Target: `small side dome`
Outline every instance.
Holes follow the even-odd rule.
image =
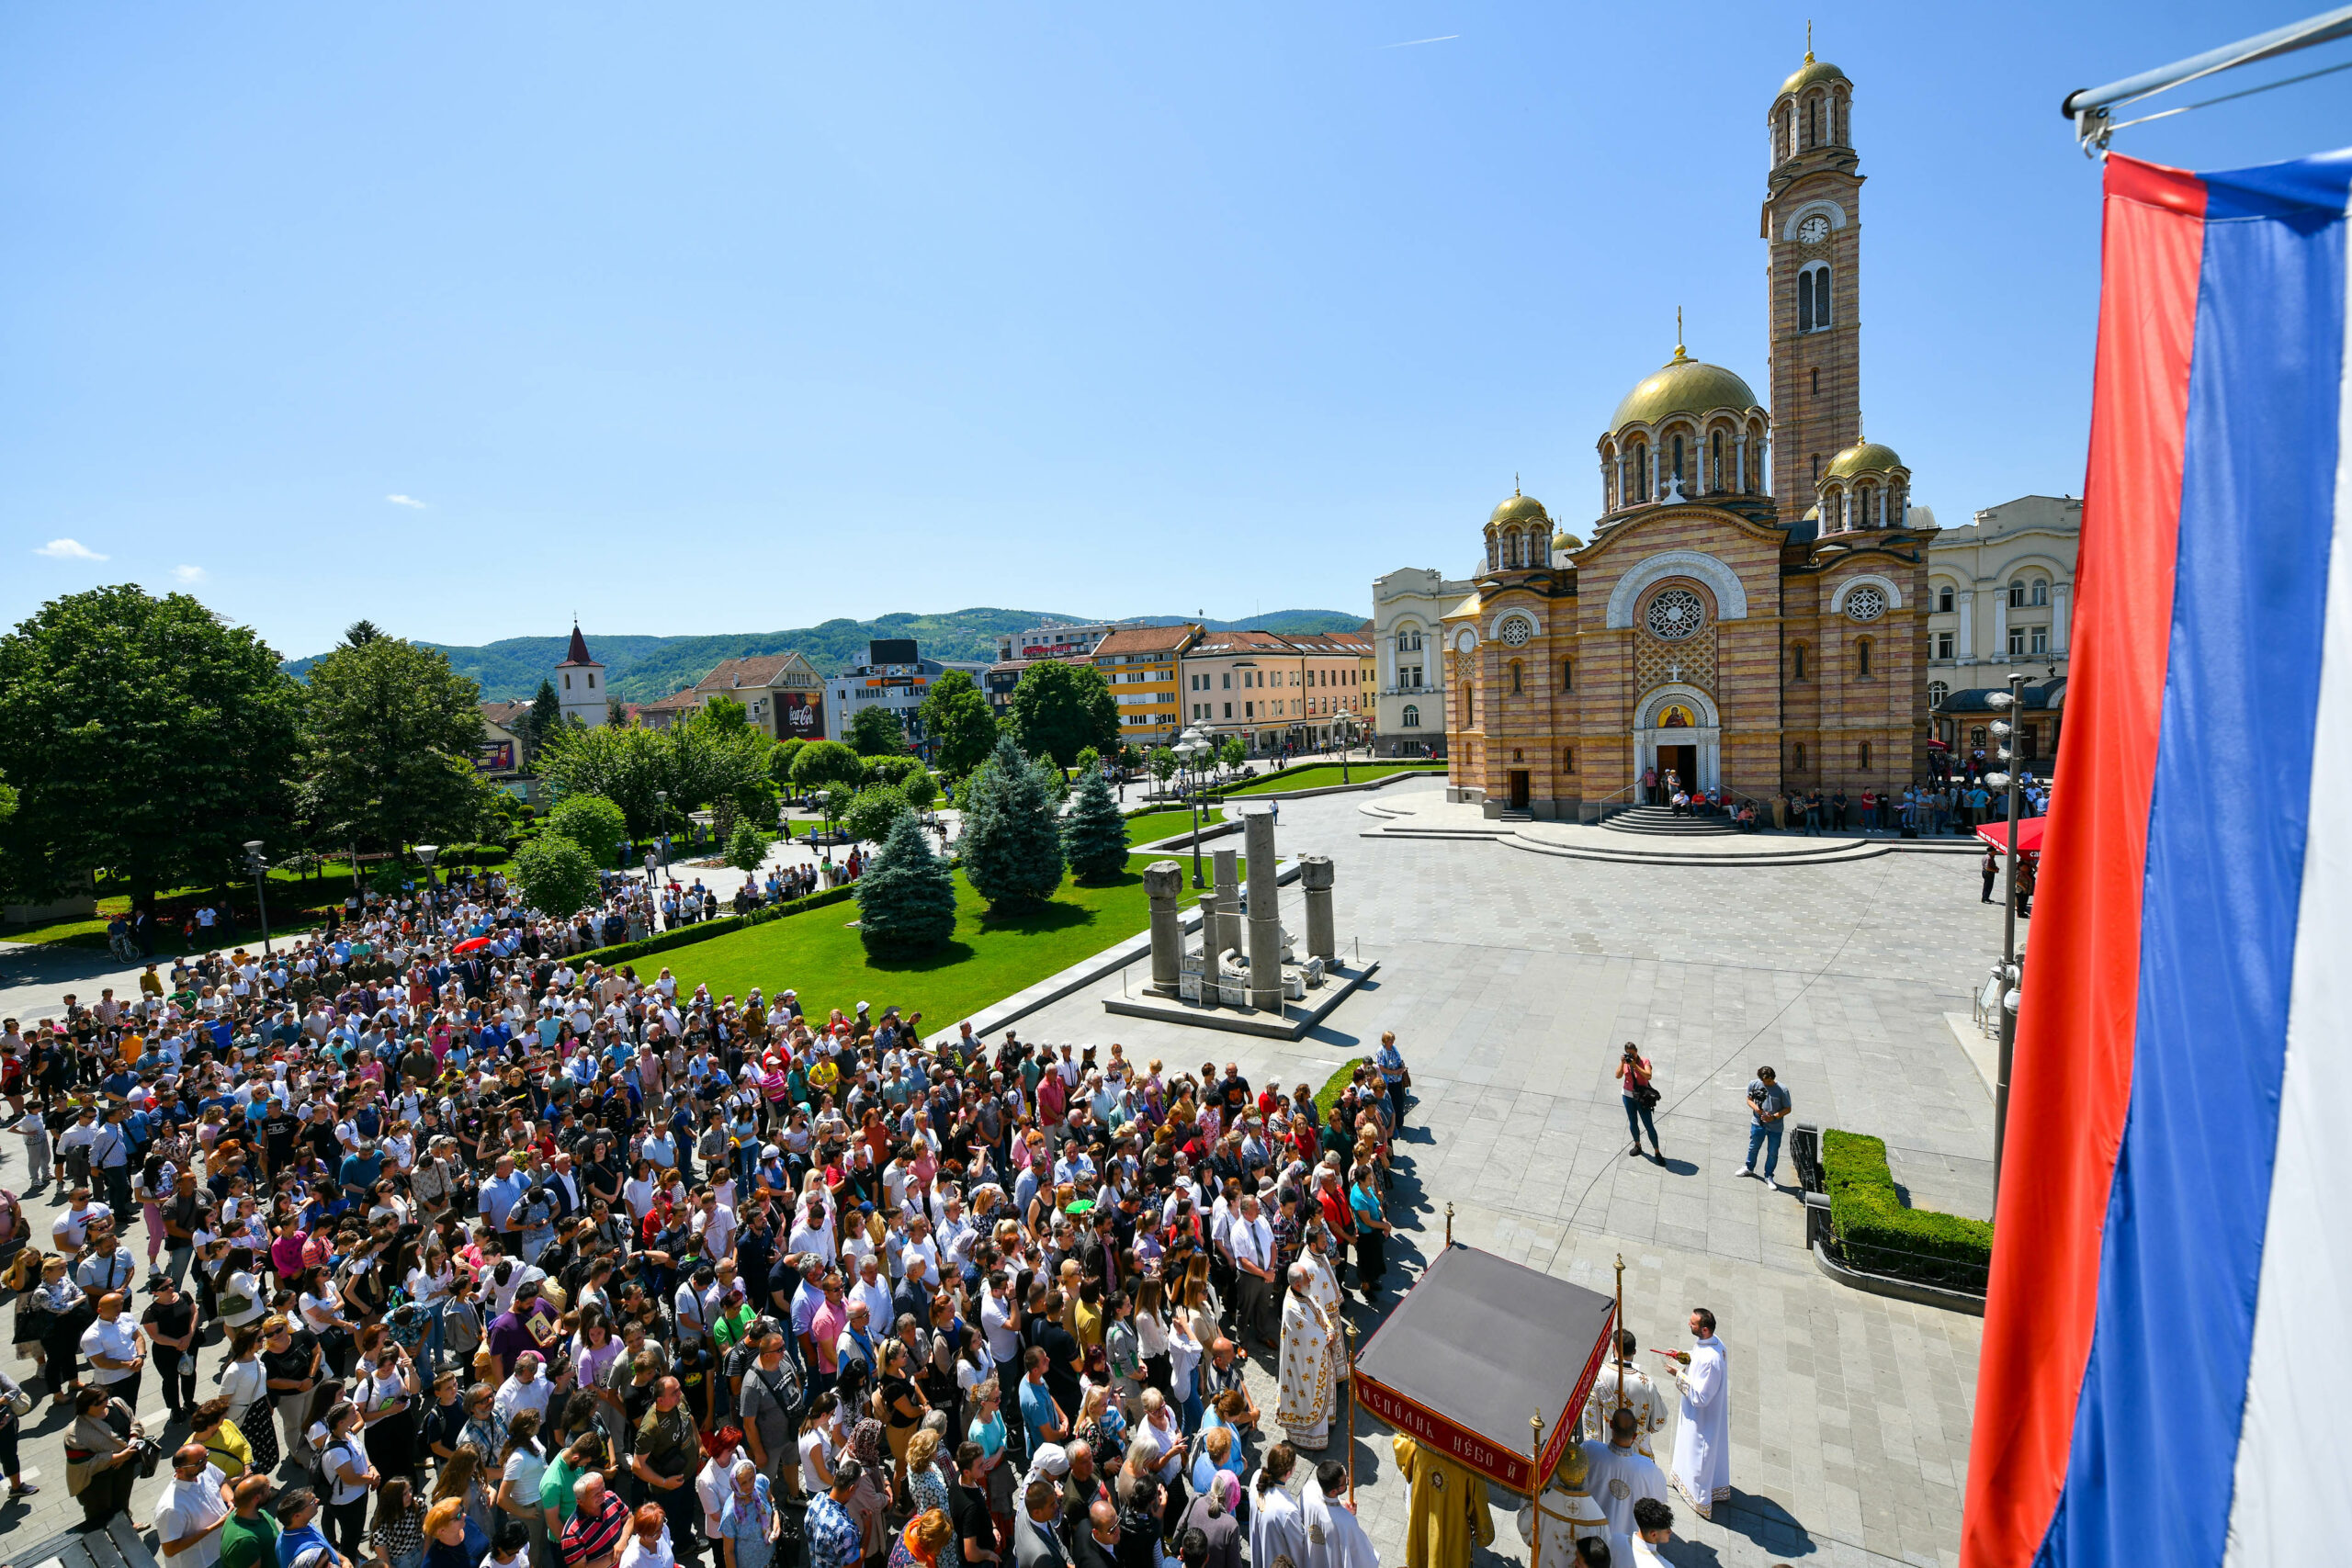
[[[1489,525],[1539,522],[1548,526],[1552,521],[1540,501],[1519,492],[1515,488],[1514,494],[1498,504],[1490,515]]]
[[[1792,95],[1810,85],[1827,81],[1849,81],[1842,70],[1831,63],[1815,61],[1808,51],[1805,62],[1785,81],[1780,91],[1781,96]]]
[[[1551,547],[1555,552],[1572,552],[1585,547],[1585,541],[1571,533],[1563,531],[1554,534]]]
[[[1890,472],[1905,466],[1892,448],[1874,442],[1859,441],[1836,455],[1825,473],[1824,478],[1850,478],[1871,472]]]

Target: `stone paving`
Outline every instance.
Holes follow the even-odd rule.
[[[1954,857],[1893,855],[1854,864],[1691,871],[1547,859],[1482,842],[1364,840],[1357,795],[1287,802],[1281,813],[1282,851],[1333,856],[1341,941],[1384,961],[1379,977],[1295,1044],[1106,1015],[1099,1000],[1122,984],[1117,974],[1021,1021],[1025,1039],[1125,1043],[1130,1056],[1186,1067],[1236,1060],[1251,1077],[1315,1082],[1393,1027],[1414,1068],[1417,1098],[1398,1185],[1391,1280],[1402,1287],[1440,1244],[1450,1202],[1457,1238],[1601,1290],[1623,1256],[1629,1325],[1647,1347],[1679,1345],[1690,1306],[1714,1309],[1733,1361],[1733,1497],[1710,1524],[1677,1508],[1675,1563],[1955,1564],[1979,1333],[1977,1319],[1850,1292],[1821,1276],[1804,1249],[1799,1201],[1739,1175],[1747,1122],[1741,1093],[1756,1064],[1772,1063],[1804,1119],[1884,1135],[1919,1201],[1980,1213],[1988,1206],[1990,1100],[1943,1016],[1968,1013],[1970,992],[1999,948],[1999,908],[1979,904],[1973,863]],[[26,1545],[79,1519],[62,1487],[62,1419],[43,1407],[28,1419],[23,1460],[45,1488],[38,1498],[0,1506],[0,1536]],[[1360,1511],[1385,1563],[1403,1563],[1404,1505],[1382,1426],[1363,1416],[1355,1436]],[[1666,1165],[1629,1158],[1611,1065],[1625,1039],[1636,1040],[1657,1066]],[[1481,1561],[1525,1561],[1506,1495],[1497,1495],[1497,1544]],[[0,1150],[0,1186],[21,1179],[21,1153]],[[133,1513],[146,1522],[156,1483],[142,1483]],[[36,1200],[27,1209],[43,1231],[54,1206]],[[1285,897],[1286,923],[1303,930],[1295,891]],[[218,1348],[201,1362],[208,1392]],[[1416,780],[1385,794],[1439,788]]]

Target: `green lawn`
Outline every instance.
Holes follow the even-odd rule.
[[[1401,773],[1442,773],[1443,764],[1427,765],[1408,763],[1349,763],[1343,779],[1341,766],[1336,763],[1309,765],[1255,779],[1223,792],[1227,795],[1247,795],[1281,792],[1368,782]]]
[[[1055,899],[1038,910],[1002,920],[989,919],[984,903],[957,871],[958,919],[955,939],[942,951],[922,958],[874,961],[853,927],[857,908],[853,901],[777,919],[635,963],[639,977],[650,979],[666,962],[686,989],[707,984],[715,997],[745,995],[755,984],[769,997],[792,987],[813,1021],[836,1006],[848,1012],[858,1000],[871,1001],[876,1017],[888,1005],[922,1012],[927,1034],[951,1029],[956,1021],[1147,928],[1148,913],[1141,870],[1150,858],[1138,855],[1116,882],[1089,887],[1068,880]],[[1187,906],[1197,897],[1188,886],[1182,897]]]
[[[1140,815],[1126,819],[1130,844],[1146,844],[1192,830],[1195,814],[1188,810],[1170,809]],[[1221,809],[1211,807],[1206,812],[1204,827],[1222,821],[1225,816]]]

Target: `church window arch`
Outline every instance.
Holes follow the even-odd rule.
[[[1510,665],[1510,693],[1514,695],[1523,694],[1523,676],[1524,669],[1522,660],[1513,660]]]
[[[1821,99],[1817,96],[1808,98],[1806,104],[1806,145],[1810,147],[1819,145],[1821,141],[1820,125]]]
[[[1827,331],[1834,323],[1833,269],[1827,262],[1814,262],[1803,266],[1798,273],[1796,302],[1798,333]]]
[[[1872,638],[1863,637],[1857,639],[1855,646],[1856,674],[1858,679],[1871,679],[1873,649]]]
[[[1806,744],[1800,740],[1792,743],[1792,769],[1801,773],[1807,768]]]
[[[1420,727],[1420,711],[1419,705],[1414,704],[1407,704],[1402,710],[1401,728],[1416,728]]]
[[[1724,481],[1724,434],[1719,429],[1712,433],[1709,457],[1710,484],[1708,488],[1713,491],[1720,492],[1727,488]]]
[[[1688,486],[1685,467],[1685,447],[1684,437],[1679,433],[1671,437],[1671,469],[1677,485],[1687,490]]]
[[[2027,605],[2027,588],[2024,579],[2014,579],[2008,586],[2008,604],[2011,608],[2021,608]]]
[[[1471,682],[1465,681],[1461,685],[1460,709],[1464,728],[1470,728],[1476,721],[1475,698],[1475,689]]]
[[[1564,659],[1562,662],[1562,682],[1561,691],[1566,692],[1574,692],[1574,680],[1573,660]]]
[[[1632,445],[1630,472],[1631,491],[1628,498],[1629,503],[1645,501],[1648,495],[1647,450],[1646,443],[1638,440]]]
[[[1791,646],[1791,668],[1792,680],[1801,681],[1807,680],[1808,645],[1803,642],[1796,642]]]
[[[1867,773],[1871,767],[1871,743],[1867,740],[1859,741],[1858,757],[1859,767]]]
[[[2049,584],[2046,580],[2035,578],[2030,584],[2030,602],[2032,606],[2046,606],[2049,603]]]
[[[1500,564],[1500,548],[1499,535],[1490,535],[1488,538],[1487,563],[1488,570],[1497,570]]]

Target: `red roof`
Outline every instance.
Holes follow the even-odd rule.
[[[567,656],[556,668],[594,665],[602,668],[591,656],[579,626],[576,622],[571,631]]]

